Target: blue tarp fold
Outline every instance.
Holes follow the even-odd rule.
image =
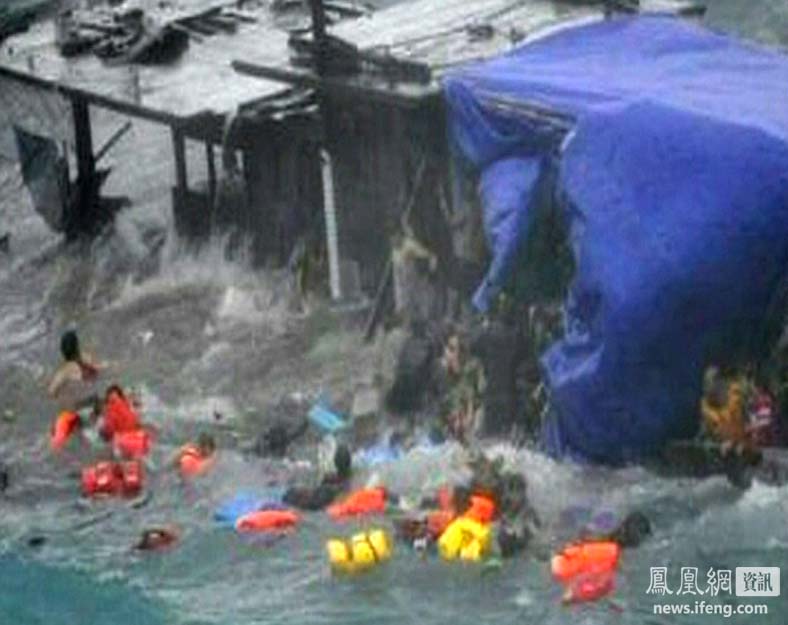
[[[697,412],[703,368],[712,363],[741,363],[757,358],[764,348],[764,329],[769,312],[781,309],[775,298],[788,266],[788,58],[773,51],[752,47],[684,21],[665,16],[635,16],[572,28],[524,46],[504,56],[458,70],[444,80],[454,148],[480,171],[485,221],[493,263],[474,301],[482,311],[514,274],[533,216],[533,188],[542,160],[549,157],[545,130],[535,127],[534,117],[517,115],[517,103],[552,110],[575,121],[560,161],[557,194],[566,200],[565,213],[577,269],[566,299],[565,335],[546,351],[542,363],[555,406],[555,417],[545,428],[544,439],[550,451],[602,462],[622,462],[656,450],[665,440],[693,434],[697,426]]]

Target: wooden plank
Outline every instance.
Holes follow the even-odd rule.
[[[364,337],[365,342],[371,341],[374,335],[382,313],[385,296],[392,282],[393,274],[393,264],[391,253],[389,254],[382,279],[378,287],[374,302],[365,326]],[[401,214],[401,222],[405,223],[409,217],[414,207],[424,179],[424,174],[426,170],[427,160],[425,155],[421,160],[410,196]]]
[[[316,68],[319,75],[324,74],[326,63],[326,46],[325,42],[326,28],[326,17],[322,0],[310,0],[310,6],[312,18],[312,31],[314,46],[316,52],[315,57]]]
[[[75,141],[75,149],[77,164],[76,194],[67,205],[64,217],[64,225],[66,236],[70,238],[85,232],[91,227],[92,211],[97,194],[95,158],[93,152],[89,104],[82,98],[73,95],[71,99]]]
[[[177,124],[180,118],[173,114],[129,102],[118,100],[84,89],[70,86],[44,78],[39,77],[5,65],[0,65],[0,75],[26,84],[60,93],[70,97],[77,97],[88,104],[97,106],[123,114],[169,125]]]
[[[183,20],[178,23],[190,30],[195,31],[201,35],[206,36],[213,36],[221,32],[221,29],[210,24],[204,19],[192,19],[188,20]]]
[[[129,121],[128,121],[116,130],[98,151],[95,157],[95,161],[99,162],[131,128],[133,124]]]
[[[75,139],[75,150],[77,162],[78,178],[83,181],[88,181],[92,180],[95,174],[95,160],[93,152],[92,139],[92,132],[90,119],[89,106],[85,99],[74,95],[71,99]]]
[[[217,179],[216,172],[214,148],[211,142],[205,142],[208,179],[208,187],[209,199],[211,207],[215,209],[216,203]]]
[[[182,197],[188,189],[188,185],[184,135],[181,129],[177,127],[172,127],[171,132],[172,136],[173,150],[175,165],[175,176],[176,188]]]
[[[186,118],[210,110],[227,113],[269,94],[283,90],[282,84],[256,80],[227,71],[233,58],[258,58],[269,64],[286,63],[288,58],[287,35],[274,29],[272,24],[261,18],[259,22],[243,26],[235,35],[219,35],[205,39],[203,44],[189,46],[177,63],[161,66],[141,66],[137,68],[139,75],[139,102],[135,98],[127,67],[109,67],[91,54],[65,59],[59,54],[52,35],[51,23],[36,24],[27,32],[10,38],[0,45],[0,70],[10,76],[27,75],[29,84],[57,89],[64,93],[74,92],[84,96],[91,104],[118,111],[122,113],[165,123]],[[174,18],[170,11],[165,11],[167,20]]]
[[[387,82],[362,75],[351,77],[319,77],[313,73],[291,68],[271,67],[236,60],[231,63],[234,70],[242,74],[315,89],[322,88],[337,94],[344,94],[350,97],[362,96],[372,101],[384,102],[401,106],[418,106],[439,95],[439,88],[434,82],[427,85],[404,83],[392,86]]]

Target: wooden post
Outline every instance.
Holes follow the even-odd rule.
[[[185,195],[188,187],[185,146],[185,140],[183,132],[180,128],[173,126],[171,130],[172,134],[173,150],[175,162],[175,185],[178,192],[181,196]]]
[[[205,143],[207,166],[209,200],[212,211],[216,206],[216,201],[217,181],[214,151],[213,145],[209,140]]]
[[[310,5],[312,17],[312,28],[315,57],[315,65],[318,75],[323,75],[325,67],[325,57],[326,53],[325,46],[325,40],[326,18],[322,0],[310,0]]]
[[[90,230],[96,196],[96,177],[95,158],[93,152],[92,133],[89,106],[86,100],[74,94],[71,99],[75,141],[75,149],[77,164],[76,194],[71,200],[65,219],[67,236],[71,236]]]

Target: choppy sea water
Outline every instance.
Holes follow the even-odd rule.
[[[545,523],[544,534],[528,554],[496,569],[448,565],[398,548],[391,562],[368,575],[349,579],[331,576],[322,547],[327,536],[350,534],[356,526],[337,526],[321,514],[308,515],[299,531],[273,544],[237,536],[212,521],[214,507],[237,491],[282,483],[304,469],[249,457],[229,438],[213,474],[189,488],[165,473],[151,477],[149,504],[137,509],[120,502],[78,503],[77,463],[52,459],[45,438],[54,409],[44,397],[46,376],[57,363],[57,338],[64,328],[76,325],[92,349],[121,364],[119,379],[141,391],[147,416],[163,433],[154,461],[160,465],[169,451],[211,422],[217,410],[230,423],[265,421],[266,407],[284,395],[352,387],[348,380],[376,367],[376,355],[338,325],[312,322],[287,310],[286,277],[249,271],[242,257],[228,262],[219,240],[195,256],[186,253],[173,234],[165,197],[169,163],[150,164],[169,137],[138,125],[127,142],[139,157],[111,179],[112,190],[136,198],[135,208],[120,217],[116,229],[86,250],[65,249],[33,213],[13,163],[0,160],[0,231],[11,231],[11,254],[0,259],[0,409],[12,411],[12,420],[0,422],[0,459],[11,467],[12,486],[0,500],[0,624],[149,623],[245,625],[255,623],[556,623],[783,623],[788,604],[784,597],[765,600],[768,616],[654,616],[653,605],[665,601],[646,594],[652,566],[665,566],[674,592],[682,567],[698,567],[701,589],[708,569],[788,565],[787,489],[760,485],[741,493],[720,478],[667,480],[638,469],[590,471],[558,464],[534,452],[501,451],[528,479],[531,496]],[[654,536],[638,549],[625,554],[613,600],[580,607],[562,607],[559,590],[550,579],[547,556],[589,519],[602,515],[618,517],[635,508],[646,511],[654,526]],[[772,43],[788,43],[788,8],[780,1],[741,2],[712,0],[708,22]],[[415,496],[427,486],[458,475],[460,461],[450,448],[430,457],[411,456],[378,470],[379,477],[393,489]],[[164,523],[179,525],[183,533],[182,544],[167,553],[141,555],[129,549],[143,528]],[[151,241],[165,234],[164,249],[154,258]],[[703,600],[736,606],[737,598],[724,595]],[[39,548],[27,545],[33,535],[47,539]]]

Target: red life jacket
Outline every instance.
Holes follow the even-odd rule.
[[[105,403],[104,410],[104,421],[103,432],[105,437],[110,440],[118,433],[136,430],[140,428],[139,417],[127,399],[116,392],[111,392]]]
[[[59,414],[54,423],[51,430],[50,441],[50,446],[53,451],[58,451],[63,448],[71,436],[78,428],[81,424],[81,420],[78,413],[71,411],[64,411]]]
[[[615,590],[615,572],[611,570],[606,572],[584,575],[577,578],[568,584],[565,591],[562,599],[564,603],[578,603],[595,601],[604,597],[611,593]]]
[[[260,510],[249,513],[238,518],[235,526],[237,531],[248,532],[261,532],[280,531],[293,527],[300,521],[300,517],[296,512],[289,510]]]
[[[130,497],[139,494],[143,486],[144,478],[143,469],[140,461],[118,462],[103,461],[94,465],[85,467],[82,472],[82,490],[84,495],[93,497],[101,495],[112,496],[125,496]]]
[[[139,428],[134,430],[119,432],[114,435],[113,440],[113,447],[117,456],[129,459],[138,459],[144,457],[149,453],[152,442],[152,438],[149,432],[143,428]]]
[[[380,487],[357,490],[355,491],[339,502],[328,507],[327,511],[330,516],[335,519],[339,519],[370,514],[381,514],[385,512],[386,504],[386,492],[384,488]]]
[[[198,476],[204,473],[212,466],[214,458],[213,455],[209,456],[203,456],[200,449],[196,446],[191,444],[185,446],[181,449],[178,461],[179,466],[182,476],[191,478]]]
[[[480,494],[475,494],[470,496],[470,503],[469,508],[465,511],[464,516],[473,519],[482,524],[491,523],[494,519],[497,513],[494,501],[488,496]]]
[[[552,557],[551,566],[553,576],[557,581],[568,583],[579,577],[615,571],[618,564],[621,548],[617,543],[610,541],[588,541],[568,545],[559,553]]]

